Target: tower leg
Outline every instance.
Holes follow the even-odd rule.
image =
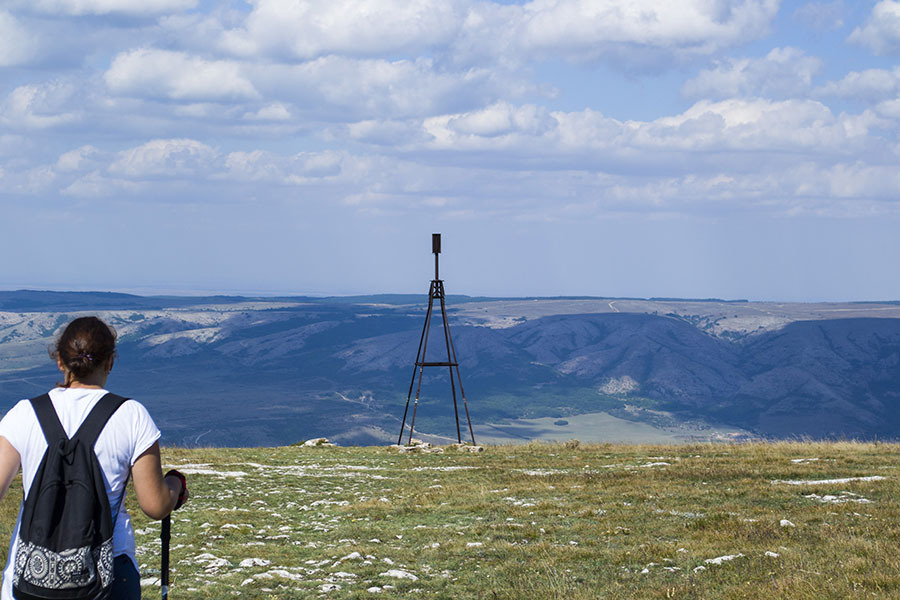
[[[419,398],[421,389],[427,349],[427,345],[430,331],[430,323],[433,312],[433,299],[436,286],[434,280],[430,286],[428,307],[423,332],[423,338],[421,346],[421,360],[416,362],[419,369],[418,383],[416,389],[408,441],[408,445],[412,445],[412,439]],[[403,431],[401,426],[401,432],[400,436],[401,440]]]
[[[456,364],[456,372],[464,408],[467,422],[472,442],[473,445],[477,445],[475,439],[471,421],[467,405],[466,398],[462,382],[454,345],[448,327],[447,332],[447,336],[452,354],[451,361]],[[451,381],[452,379],[452,372],[451,374]]]
[[[458,443],[461,443],[461,434],[460,430],[458,409],[455,390],[455,384],[453,374],[453,364],[455,361],[451,352],[449,326],[447,318],[443,286],[439,281],[440,286],[439,290],[440,294],[439,298],[440,302],[447,354],[447,358],[449,365],[449,373],[456,425],[457,431]],[[457,375],[459,370],[457,364]]]
[[[427,337],[427,333],[432,306],[431,298],[433,294],[434,283],[432,283],[429,293],[429,305],[418,348],[416,358],[409,388],[407,400],[401,425],[400,433],[397,444],[402,444],[402,438],[404,430],[414,383],[415,383],[416,375],[417,370],[421,371],[419,364],[424,361],[423,348]],[[418,392],[416,398],[418,401]]]

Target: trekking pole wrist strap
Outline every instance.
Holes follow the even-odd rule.
[[[177,502],[173,510],[179,509],[186,501],[187,489],[186,478],[182,473],[175,469],[170,469],[165,475],[165,477],[173,476],[179,479],[181,483],[181,490],[179,494]]]

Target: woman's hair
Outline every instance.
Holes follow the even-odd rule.
[[[77,318],[68,324],[56,342],[55,347],[51,347],[50,352],[51,357],[60,361],[66,370],[65,382],[58,384],[62,387],[67,387],[75,380],[81,380],[90,376],[96,369],[105,365],[110,358],[115,355],[115,346],[117,335],[114,329],[95,316]]]

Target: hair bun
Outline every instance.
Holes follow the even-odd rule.
[[[69,323],[57,341],[55,348],[51,352],[51,356],[59,360],[66,371],[66,381],[63,387],[67,387],[74,380],[83,380],[107,362],[115,353],[116,334],[114,330],[97,317],[80,317]]]

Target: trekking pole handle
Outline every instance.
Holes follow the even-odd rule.
[[[177,510],[184,504],[187,499],[188,494],[188,490],[185,476],[179,471],[175,469],[171,469],[165,474],[164,478],[172,476],[178,478],[181,483],[181,490],[176,504],[173,510]]]

